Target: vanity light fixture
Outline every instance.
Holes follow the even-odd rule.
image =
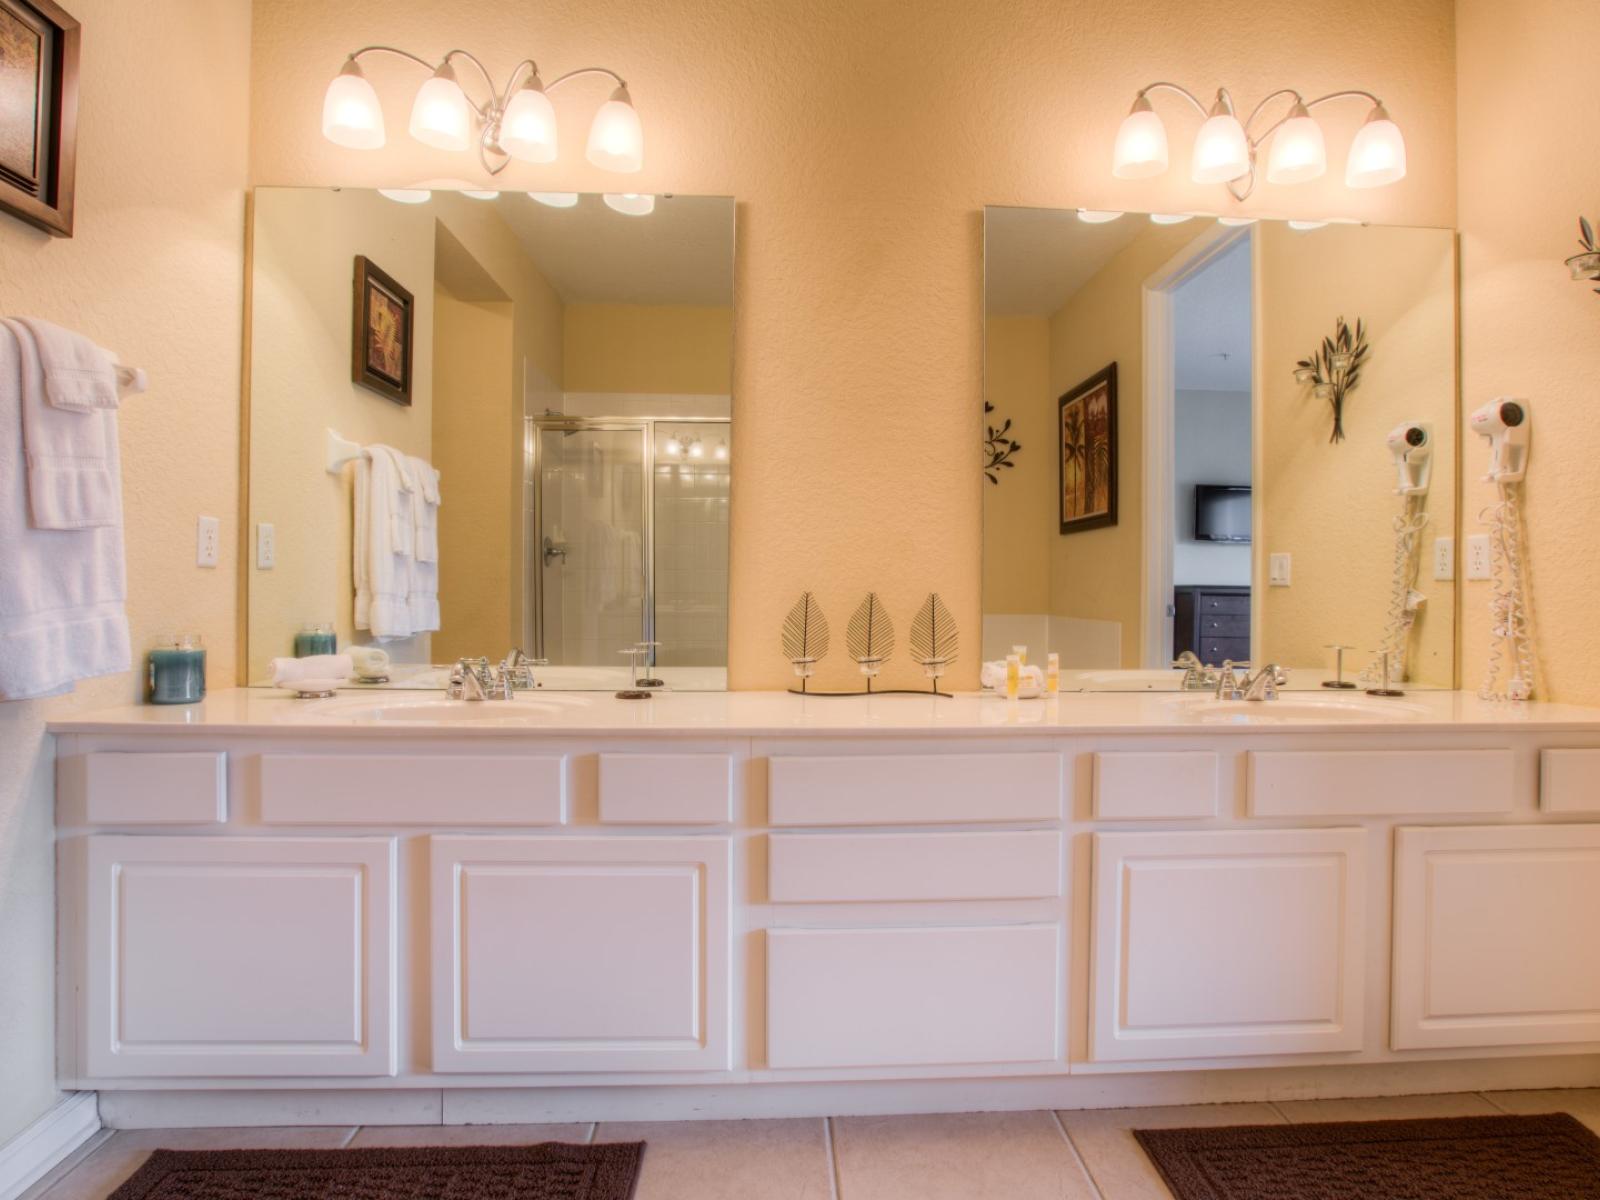
[[[1297,90],[1285,88],[1270,93],[1241,122],[1228,90],[1220,87],[1209,109],[1189,90],[1169,82],[1155,82],[1140,90],[1115,139],[1112,173],[1122,179],[1148,179],[1164,172],[1169,162],[1166,129],[1148,99],[1153,91],[1171,91],[1185,98],[1204,118],[1194,144],[1190,174],[1196,183],[1224,183],[1236,200],[1246,199],[1254,188],[1259,147],[1271,137],[1266,172],[1268,183],[1290,184],[1317,179],[1326,172],[1325,136],[1309,110],[1320,105],[1349,97],[1371,102],[1368,118],[1353,140],[1346,165],[1345,184],[1352,188],[1370,188],[1394,183],[1406,175],[1406,150],[1402,135],[1378,97],[1364,90],[1348,89],[1307,100]],[[1253,135],[1250,131],[1269,104],[1282,97],[1292,100],[1287,113]]]
[[[382,196],[392,201],[405,204],[419,204],[426,203],[431,199],[432,191],[422,188],[380,188],[377,192]]]
[[[713,457],[719,461],[727,461],[729,456],[728,446],[725,440],[719,440],[713,451]]]
[[[618,213],[630,216],[645,216],[653,212],[656,199],[654,195],[630,193],[619,194],[607,193],[602,195],[604,204]]]
[[[1149,219],[1154,223],[1160,225],[1173,225],[1182,223],[1192,219],[1195,214],[1189,213],[1151,213]]]
[[[1231,227],[1238,227],[1250,225],[1255,223],[1260,219],[1256,217],[1228,216],[1221,216],[1216,219],[1220,225]]]
[[[561,209],[575,207],[579,201],[579,194],[571,192],[527,192],[528,196],[535,201],[549,207]]]
[[[596,74],[610,77],[617,85],[594,116],[585,155],[597,167],[628,174],[642,169],[643,129],[623,78],[606,67],[579,68],[544,84],[531,58],[516,65],[502,91],[482,63],[466,50],[450,50],[438,64],[398,48],[373,44],[352,52],[325,92],[322,123],[323,135],[336,144],[353,149],[379,149],[386,143],[385,126],[378,95],[359,64],[362,57],[382,52],[406,59],[430,72],[414,99],[407,129],[414,139],[447,151],[468,151],[475,143],[480,162],[491,175],[500,173],[513,158],[532,163],[549,163],[557,156],[557,129],[554,110],[547,92],[570,80]],[[487,86],[489,97],[481,102],[469,97],[455,71],[458,60],[472,64]]]
[[[1124,215],[1122,211],[1112,210],[1090,210],[1081,208],[1076,210],[1076,215],[1080,221],[1090,224],[1101,224],[1113,221]]]
[[[681,455],[683,451],[683,446],[677,436],[670,436],[665,443],[663,448],[665,453],[671,457],[677,457]]]
[[[1330,222],[1326,220],[1290,219],[1286,223],[1290,229],[1298,231],[1313,231],[1327,226]]]

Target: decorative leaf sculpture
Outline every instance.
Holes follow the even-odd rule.
[[[1574,280],[1583,280],[1592,282],[1600,278],[1600,245],[1597,245],[1595,231],[1590,221],[1585,217],[1580,215],[1578,219],[1580,237],[1579,242],[1582,252],[1567,259],[1566,263]],[[1600,286],[1592,290],[1600,295]]]
[[[1362,368],[1370,351],[1366,338],[1363,320],[1358,318],[1353,332],[1341,315],[1337,320],[1334,338],[1325,337],[1317,351],[1310,357],[1297,361],[1293,375],[1298,382],[1312,384],[1314,397],[1328,400],[1333,414],[1333,428],[1330,441],[1336,443],[1344,440],[1342,421],[1344,403],[1348,393],[1357,386]]]
[[[931,593],[918,609],[910,627],[909,640],[913,660],[924,666],[947,666],[956,660],[959,646],[957,629],[953,618],[938,593]]]
[[[882,664],[893,653],[895,640],[894,628],[887,612],[875,592],[869,592],[853,614],[847,626],[847,648],[851,657],[857,661],[863,674],[870,678],[878,674]]]
[[[785,618],[782,631],[782,642],[784,653],[794,666],[797,674],[803,678],[811,676],[814,664],[827,655],[830,643],[830,629],[826,618],[812,593],[806,590],[798,599]]]
[[[998,484],[1000,476],[996,473],[1000,468],[1013,469],[1015,465],[1010,458],[1022,448],[1021,443],[1007,436],[1012,426],[1011,418],[1006,418],[999,428],[986,423],[984,474],[990,483]],[[985,399],[984,410],[986,415],[995,411],[993,404]]]

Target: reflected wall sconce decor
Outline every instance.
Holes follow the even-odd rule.
[[[1294,375],[1297,382],[1311,385],[1314,398],[1328,400],[1332,411],[1333,425],[1330,442],[1336,443],[1344,440],[1342,421],[1344,403],[1348,392],[1357,386],[1362,368],[1370,351],[1362,321],[1359,317],[1353,331],[1341,315],[1337,320],[1333,338],[1324,337],[1321,345],[1313,355],[1296,363]]]
[[[1147,179],[1162,174],[1168,167],[1168,141],[1165,125],[1151,104],[1150,93],[1168,91],[1184,97],[1203,118],[1192,150],[1191,175],[1196,183],[1223,183],[1237,200],[1245,200],[1255,187],[1258,149],[1271,138],[1266,171],[1268,183],[1291,184],[1313,180],[1325,174],[1327,162],[1324,134],[1310,112],[1325,103],[1348,98],[1362,99],[1373,105],[1352,143],[1345,168],[1345,186],[1362,190],[1394,183],[1406,175],[1406,149],[1402,135],[1378,97],[1360,89],[1343,90],[1309,100],[1292,88],[1270,92],[1241,122],[1229,91],[1220,87],[1210,108],[1185,88],[1169,82],[1155,82],[1141,89],[1116,135],[1112,172],[1119,179]],[[1251,132],[1270,104],[1282,98],[1289,100],[1288,111],[1256,132]]]
[[[984,443],[985,455],[984,474],[990,483],[998,484],[1000,478],[997,472],[1001,469],[1013,469],[1016,465],[1010,460],[1022,447],[1020,443],[1009,436],[1013,421],[1007,417],[999,427],[985,423],[986,434]],[[985,399],[984,410],[986,416],[995,411],[994,405]]]
[[[1600,280],[1600,250],[1597,246],[1594,230],[1587,218],[1580,216],[1578,220],[1581,252],[1565,260],[1574,281],[1592,281]],[[1600,295],[1600,286],[1593,291]]]
[[[487,68],[467,50],[450,50],[437,64],[395,47],[372,45],[352,52],[325,92],[322,121],[323,136],[336,144],[351,149],[379,149],[386,143],[385,124],[377,93],[362,69],[360,59],[377,53],[404,58],[429,72],[413,100],[407,131],[415,139],[434,148],[452,151],[476,150],[481,163],[492,176],[503,170],[513,158],[530,163],[554,162],[558,150],[555,112],[548,94],[568,81],[590,75],[606,75],[617,84],[592,121],[586,148],[587,161],[610,171],[629,173],[642,169],[643,129],[623,78],[609,68],[591,67],[570,71],[545,84],[533,59],[522,60],[513,70],[504,88],[498,90]],[[489,95],[481,101],[471,99],[457,74],[457,63],[468,63],[482,78]]]

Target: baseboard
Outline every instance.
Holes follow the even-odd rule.
[[[96,1092],[70,1093],[34,1122],[0,1148],[0,1200],[14,1200],[101,1129]]]

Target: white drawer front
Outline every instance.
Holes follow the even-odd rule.
[[[768,933],[768,1062],[772,1068],[868,1067],[1041,1062],[1060,1058],[1059,928],[1053,924],[998,927],[775,930]]]
[[[260,761],[262,821],[269,824],[321,825],[557,825],[565,820],[565,757],[556,755],[480,756],[452,755],[313,755],[265,754]]]
[[[1600,1042],[1600,845],[1600,824],[1556,824],[1539,826],[1408,827],[1397,830],[1391,1045],[1396,1049],[1520,1046]]]
[[[1349,816],[1399,814],[1508,812],[1513,806],[1513,755],[1508,749],[1477,750],[1333,751],[1278,751],[1249,753],[1250,809],[1251,816]]]
[[[1356,828],[1095,834],[1094,845],[1091,1047],[1097,1061],[1149,1061],[1357,1050],[1363,1045],[1364,832]]]
[[[1216,815],[1218,803],[1218,756],[1210,752],[1119,752],[1094,754],[1094,817],[1104,820],[1211,818]]]
[[[885,833],[843,834],[775,834],[769,841],[769,896],[774,903],[969,900],[1047,897],[1061,894],[1061,837],[1053,831],[903,834]]]
[[[83,755],[79,763],[63,762],[62,789],[67,811],[91,824],[117,826],[212,824],[226,821],[226,755],[221,752],[99,752]]]
[[[1565,749],[1541,751],[1540,793],[1542,810],[1552,812],[1579,813],[1600,813],[1600,750]]]
[[[599,759],[599,810],[601,822],[611,824],[726,824],[732,821],[731,758],[725,754],[600,754]]]
[[[780,827],[922,824],[1054,820],[1061,816],[1061,756],[1054,753],[869,755],[838,757],[772,757],[769,769],[770,824]]]

